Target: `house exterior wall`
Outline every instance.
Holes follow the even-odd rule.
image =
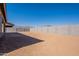
[[[2,18],[0,16],[0,32],[2,32]]]
[[[2,33],[2,19],[0,15],[0,38],[1,38],[3,34]]]
[[[0,39],[3,35],[3,31],[2,33],[3,28],[2,23],[2,18],[3,20],[2,16],[1,7],[0,10]]]
[[[2,29],[2,16],[1,5],[0,6],[0,35],[1,37]]]

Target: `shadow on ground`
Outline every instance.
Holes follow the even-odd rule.
[[[21,48],[25,46],[27,46],[38,43],[44,41],[36,38],[35,38],[25,35],[24,35],[20,33],[7,33],[6,33],[4,38],[3,36],[3,46],[2,44],[3,49],[1,51],[0,49],[0,53],[8,53],[17,49]],[[0,48],[1,48],[1,47],[0,46]]]

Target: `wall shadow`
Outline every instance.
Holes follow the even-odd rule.
[[[6,33],[4,37],[3,36],[3,41],[2,48],[4,49],[0,50],[0,53],[8,53],[17,49],[21,48],[25,46],[27,46],[41,42],[42,42],[44,41],[36,38],[35,38],[25,35],[24,35],[20,33]],[[1,48],[1,47],[0,46],[0,48]]]

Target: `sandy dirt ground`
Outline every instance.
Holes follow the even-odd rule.
[[[21,32],[21,34],[30,36],[31,37],[36,38],[44,41],[40,42],[30,45],[19,48],[8,53],[6,54],[9,56],[79,56],[79,36],[77,35],[66,35],[52,34],[45,33],[39,32]]]

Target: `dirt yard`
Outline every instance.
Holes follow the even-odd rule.
[[[34,38],[41,40],[43,41],[34,44],[28,45],[26,45],[20,48],[18,48],[6,54],[9,56],[73,56],[71,55],[75,56],[79,56],[79,36],[77,35],[66,35],[52,34],[45,33],[39,32],[28,32],[24,33],[26,32],[22,33],[24,32],[20,33],[26,36],[27,35]],[[29,40],[31,39],[29,39],[27,37],[26,41],[27,39]]]

